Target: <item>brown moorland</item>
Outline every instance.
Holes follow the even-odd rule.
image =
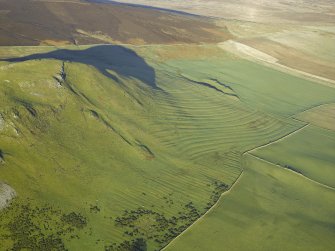
[[[49,0],[0,0],[0,45],[50,45],[83,44],[120,43],[142,44],[155,43],[159,44],[174,43],[212,43],[223,41],[231,37],[230,33],[223,27],[218,27],[209,18],[186,14],[140,7],[115,4],[109,3],[73,0],[65,0],[61,1]]]

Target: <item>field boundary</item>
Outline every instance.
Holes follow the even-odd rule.
[[[274,141],[254,148],[246,152],[245,153],[245,154],[249,154],[251,156],[269,164],[271,164],[286,170],[294,173],[312,182],[321,186],[335,191],[335,188],[319,182],[309,178],[301,173],[299,173],[293,170],[286,168],[283,166],[279,164],[276,164],[270,161],[265,159],[258,156],[253,153],[254,152],[260,149],[271,145],[272,144],[282,141],[291,136],[299,132],[312,124],[308,123],[303,126],[297,129],[286,135],[285,135]],[[305,110],[306,111],[313,109],[321,106],[325,104],[321,104]]]
[[[236,179],[232,184],[229,189],[223,192],[213,206],[209,209],[195,221],[182,232],[172,240],[165,246],[161,249],[159,250],[163,251],[170,246],[170,244],[187,232],[189,229],[202,220],[205,216],[213,211],[218,205],[222,198],[223,197],[227,194],[231,192],[231,191],[239,182],[244,173],[244,171],[242,170],[239,175]]]
[[[183,235],[189,230],[196,224],[201,221],[204,217],[213,211],[217,206],[223,197],[231,192],[232,190],[239,182],[244,173],[243,165],[242,164],[242,169],[238,177],[237,178],[227,191],[223,192],[213,206],[209,209],[195,221],[182,232],[168,243],[168,244],[161,249],[159,250],[163,251],[167,249],[172,243]],[[290,136],[299,132],[304,129],[311,124],[307,123],[301,127],[298,128],[285,135],[284,135],[277,139],[253,148],[242,153],[241,157],[243,161],[244,156],[248,154],[256,158],[259,158],[251,153],[251,152],[261,148],[266,147],[270,145],[283,140]],[[335,188],[329,187],[328,186],[308,178],[303,175],[300,175],[303,177],[313,182],[328,188],[335,190]],[[273,163],[266,160],[262,160],[270,163],[273,165],[277,165]],[[293,171],[291,171],[297,174],[299,174]],[[279,166],[282,168],[284,167]]]
[[[269,146],[273,144],[281,141],[286,139],[288,137],[292,136],[294,134],[298,133],[302,130],[306,128],[308,126],[310,126],[310,124],[308,123],[299,128],[294,130],[291,132],[273,141],[271,141],[267,143],[256,147],[252,149],[245,152],[244,154],[251,154],[251,152],[253,152],[259,149]]]
[[[281,168],[300,176],[301,177],[311,182],[321,186],[328,189],[335,191],[335,188],[319,182],[307,177],[308,176],[306,176],[291,169],[285,168],[286,167],[279,165],[281,164],[276,164],[270,161],[260,157],[251,153],[246,153],[253,157],[259,160],[267,163]]]
[[[333,101],[331,101],[323,103],[307,108],[303,109],[305,110],[300,111],[295,114],[291,115],[290,118],[306,123],[307,123],[311,124],[308,122],[306,122],[302,120],[296,118],[296,116],[297,116],[304,113],[314,109],[316,109],[321,107],[327,105],[335,104],[335,100]]]

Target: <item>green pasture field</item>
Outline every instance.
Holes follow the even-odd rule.
[[[221,198],[217,207],[182,235],[171,243],[165,250],[275,250],[331,250],[335,243],[333,238],[335,221],[333,209],[335,205],[335,196],[334,191],[327,189],[283,168],[265,162],[247,154],[245,158],[245,170],[239,181],[231,192]]]
[[[331,103],[329,104],[325,104],[305,111],[297,115],[296,118],[303,121],[307,122],[322,128],[335,131],[335,103]]]
[[[335,145],[335,132],[312,126],[309,126],[293,135],[264,148],[259,149],[251,153],[270,162],[271,162],[300,173],[305,176],[311,179],[334,188],[335,188],[335,165],[334,167],[335,159],[334,153]]]

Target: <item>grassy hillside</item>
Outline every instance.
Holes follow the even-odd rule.
[[[251,184],[242,187],[247,194],[250,187],[258,188],[261,194],[270,192],[266,188],[278,183],[298,192],[299,198],[309,197],[310,203],[321,189],[312,185],[309,194],[297,185],[306,181],[291,174],[280,182],[264,174],[270,173],[279,179],[286,176],[286,171],[260,163],[250,157],[246,166],[242,154],[251,149],[276,140],[303,126],[304,122],[291,119],[291,115],[324,102],[334,101],[335,90],[233,57],[216,46],[209,45],[169,46],[158,45],[125,47],[112,45],[70,47],[58,49],[51,47],[4,47],[0,49],[1,58],[6,59],[0,62],[0,82],[2,86],[0,94],[0,182],[13,188],[17,195],[10,206],[0,212],[0,238],[4,248],[56,250],[157,250],[166,245],[204,213],[217,201],[221,193],[229,189],[239,176],[244,166],[250,167],[241,180]],[[321,202],[321,219],[313,212],[302,213],[313,220],[296,220],[314,228],[313,221],[329,222],[319,229],[327,244],[330,237],[324,229],[333,226],[330,217],[331,202]],[[202,245],[207,245],[209,230],[199,225],[199,232],[189,234]],[[232,210],[215,211],[219,218],[239,210],[248,210],[237,202],[231,205]],[[228,232],[238,238],[234,223],[225,229],[209,221],[210,228]],[[285,240],[300,227],[290,226],[284,234],[281,229],[276,237]],[[239,200],[248,197],[247,206],[256,207],[251,195],[238,196],[230,193]],[[276,203],[284,210],[285,203],[295,200],[291,196]],[[175,243],[176,251],[190,245],[186,239],[179,248]],[[295,214],[303,207],[297,202]],[[306,88],[305,94],[298,93],[299,88]],[[223,244],[212,240],[213,247]],[[334,195],[327,191],[324,196],[330,197]],[[261,174],[263,182],[256,182]],[[255,171],[259,164],[262,171]],[[280,191],[274,196],[282,196]]]

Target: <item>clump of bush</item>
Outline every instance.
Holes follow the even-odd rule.
[[[6,208],[0,212],[0,243],[2,239],[12,240],[13,244],[8,250],[40,250],[47,251],[52,250],[63,251],[67,250],[64,243],[64,239],[79,237],[75,234],[76,229],[80,229],[86,226],[86,219],[78,213],[74,212],[67,214],[58,209],[56,209],[49,205],[34,206],[28,201],[14,201],[10,207]]]
[[[80,214],[78,213],[72,212],[68,214],[63,214],[61,218],[62,221],[78,229],[80,229],[84,228],[87,224],[86,218]]]

